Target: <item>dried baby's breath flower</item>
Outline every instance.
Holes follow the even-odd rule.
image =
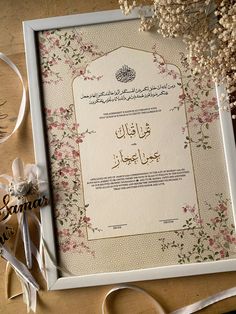
[[[231,96],[227,99],[225,96],[223,104],[230,100],[230,109],[236,107],[236,8],[236,4],[235,0],[188,0],[152,0],[152,17],[145,17],[144,13],[141,16],[140,30],[144,31],[148,30],[154,26],[157,28],[157,32],[161,34],[165,37],[182,37],[188,48],[188,60],[191,66],[193,73],[204,76],[211,76],[217,84],[225,84],[227,93]],[[144,0],[138,3],[135,1],[119,0],[120,7],[126,15],[132,12],[135,7],[146,4]]]

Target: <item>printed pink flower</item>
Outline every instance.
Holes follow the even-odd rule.
[[[183,94],[179,95],[179,99],[184,100],[186,98],[185,94],[181,93]]]
[[[83,141],[82,137],[78,137],[76,140],[77,145],[78,144],[83,142]]]
[[[90,221],[91,219],[89,217],[85,216],[83,219],[84,222],[86,223]]]
[[[203,223],[203,219],[199,218],[196,214],[196,218],[195,216],[194,220],[197,224],[202,225]]]
[[[220,254],[221,258],[224,258],[225,257],[225,253],[224,250],[220,250]]]
[[[79,157],[80,156],[79,151],[73,150],[72,153],[73,158]]]
[[[215,242],[211,237],[209,240],[209,245],[212,246],[213,246],[213,245]]]
[[[58,129],[60,130],[64,130],[65,126],[65,123],[62,123],[58,125]]]
[[[79,74],[81,75],[85,74],[85,70],[86,72],[85,68],[80,68],[78,71]]]
[[[219,206],[220,210],[223,212],[227,210],[227,207],[223,204],[221,203]]]
[[[221,229],[223,230],[220,230],[220,233],[224,235],[228,233],[229,232],[225,229]]]
[[[61,201],[62,199],[59,193],[54,193],[53,197],[54,195],[54,202],[56,203]]]
[[[186,212],[194,213],[196,209],[195,205],[191,206],[190,205],[186,205],[183,207],[182,208],[186,214]]]
[[[43,72],[42,70],[42,75],[45,79],[46,78],[49,76],[49,72],[45,70]]]
[[[60,39],[57,39],[54,41],[54,45],[58,47],[60,45],[59,40]]]
[[[69,236],[70,235],[69,231],[70,230],[65,228],[61,230],[57,233],[60,235],[65,236]]]
[[[54,155],[57,160],[61,160],[62,158],[62,152],[58,150],[57,149],[54,153]]]
[[[77,130],[79,126],[79,124],[77,123],[73,123],[72,130]]]
[[[84,237],[84,234],[81,229],[77,229],[77,231],[80,237]]]
[[[211,221],[213,224],[217,224],[219,221],[220,223],[220,221],[219,217],[214,217],[216,218],[212,218]]]
[[[68,185],[69,183],[65,181],[62,181],[61,183],[63,187],[64,188],[68,187]]]
[[[187,109],[188,113],[194,112],[194,106],[193,105],[189,105],[191,106]]]
[[[46,45],[41,42],[40,44],[39,42],[39,48],[40,50],[44,50],[46,47]]]

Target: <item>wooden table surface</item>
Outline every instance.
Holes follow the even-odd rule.
[[[4,0],[0,0],[0,51],[8,55],[17,65],[23,74],[25,82],[27,81],[22,28],[22,21],[26,20],[71,14],[114,9],[118,8],[117,0]],[[170,279],[141,282],[136,283],[137,286],[142,287],[160,301],[168,313],[178,308],[199,300],[222,290],[236,286],[236,272],[216,274]],[[46,313],[71,314],[92,314],[101,313],[101,305],[104,295],[109,288],[108,286],[68,290],[52,292],[47,292],[44,284],[40,278],[38,270],[34,269],[34,274],[44,288],[40,290],[37,310],[38,314]],[[9,140],[0,146],[0,173],[11,173],[11,162],[19,155],[26,163],[34,161],[30,115],[28,106],[27,113],[23,124],[18,132]],[[12,117],[16,117],[21,97],[21,85],[13,73],[4,63],[0,61],[0,104],[7,101],[0,110]],[[147,314],[155,313],[148,301],[138,294],[130,291],[122,291],[111,298],[110,313],[134,314],[138,313]],[[6,300],[4,292],[6,262],[0,258],[0,314],[7,314],[17,313],[22,314],[27,312],[21,296],[11,300]],[[200,313],[221,313],[236,310],[236,297],[222,301],[204,310]],[[9,128],[13,122],[9,120]]]

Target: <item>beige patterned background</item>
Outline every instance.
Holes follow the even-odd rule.
[[[197,242],[195,235],[189,236],[191,230],[183,234],[183,238],[177,237],[175,232],[157,233],[91,241],[84,240],[91,250],[95,252],[95,256],[86,252],[81,253],[75,250],[71,250],[66,252],[60,251],[60,263],[74,274],[78,275],[146,268],[180,263],[179,253],[183,254],[180,250],[180,246],[175,247],[169,245],[167,249],[161,250],[161,238],[167,243],[183,243],[185,253],[192,251]],[[208,237],[202,242],[203,246],[209,246],[210,238],[215,240],[216,231],[208,228],[206,222],[212,222],[215,212],[209,211],[206,201],[214,207],[218,204],[217,193],[223,193],[223,199],[229,197],[229,191],[221,135],[219,119],[214,119],[205,130],[212,148],[206,149],[196,147],[196,144],[192,143],[193,162],[201,217],[204,221],[203,225]],[[138,32],[139,21],[126,21],[78,28],[77,31],[83,33],[83,39],[87,42],[91,42],[98,47],[99,51],[106,53],[121,46],[125,46],[148,51],[152,51],[155,43],[157,53],[163,56],[166,62],[176,64],[184,73],[184,69],[181,63],[180,52],[185,52],[185,46],[178,40],[165,39],[155,33],[142,33]],[[67,65],[60,60],[54,68],[64,79],[56,84],[43,84],[44,102],[47,109],[54,109],[67,106],[73,103],[72,86],[73,75]],[[222,247],[218,251],[225,249],[225,253],[219,253],[217,258],[228,258],[227,254],[231,257],[235,256],[234,240],[227,244],[224,239],[220,239]],[[190,136],[197,136],[198,127],[190,124]],[[200,255],[205,256],[207,261],[212,260],[209,256],[213,252],[207,252],[204,248]],[[188,261],[185,257],[184,262],[193,262],[197,261],[195,253]],[[73,34],[73,29],[61,30],[62,33]],[[81,194],[76,196],[79,204],[83,205]],[[58,223],[57,226],[59,231],[64,229],[66,224],[62,225]],[[47,38],[48,34],[39,34],[41,40]],[[229,211],[228,222],[230,226],[233,221]],[[205,98],[209,100],[214,96],[214,92]],[[73,177],[69,177],[69,185],[72,184]],[[83,59],[79,65],[83,69]],[[77,47],[72,41],[71,46]],[[61,52],[61,59],[65,53]],[[74,241],[78,241],[75,234]],[[58,49],[55,45],[55,54]],[[52,171],[58,171],[52,167]],[[189,118],[192,113],[188,113]],[[174,133],[169,135],[174,137]],[[59,194],[64,192],[59,190]]]

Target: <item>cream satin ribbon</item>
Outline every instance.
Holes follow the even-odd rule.
[[[123,284],[115,287],[114,287],[107,292],[104,298],[102,305],[102,314],[106,314],[105,308],[107,299],[110,295],[119,290],[130,289],[128,290],[133,290],[142,294],[146,296],[152,303],[154,307],[158,314],[167,314],[164,310],[163,308],[158,301],[154,299],[151,295],[141,288],[135,286]]]
[[[44,253],[47,255],[52,266],[72,277],[71,273],[62,267],[58,267],[52,257],[48,249],[45,241],[43,237],[43,233],[42,226],[36,214],[30,210],[23,212],[17,212],[18,227],[17,229],[13,251],[11,252],[12,258],[7,260],[8,261],[6,269],[6,293],[7,299],[11,299],[21,294],[17,294],[9,297],[9,276],[8,278],[10,264],[15,271],[21,283],[24,302],[26,303],[28,312],[31,310],[36,312],[37,298],[37,287],[31,283],[32,277],[28,277],[29,271],[25,266],[20,269],[16,267],[20,265],[20,261],[17,265],[13,264],[17,261],[15,257],[16,249],[20,239],[20,233],[22,236],[22,240],[29,253],[24,252],[26,256],[34,256],[38,264],[38,266],[43,277],[46,281],[46,270],[44,260]],[[28,200],[29,193],[37,194],[38,188],[42,193],[48,190],[47,182],[39,180],[40,174],[40,170],[36,165],[32,164],[24,165],[20,158],[16,158],[12,164],[12,171],[13,177],[5,174],[0,175],[0,179],[4,178],[9,184],[0,184],[0,189],[4,191],[7,194],[11,193],[11,199],[10,203],[6,205],[8,208],[15,205],[18,207],[23,203],[27,202]],[[29,217],[34,224],[38,233],[39,242],[38,249],[32,241],[31,242],[30,233],[27,238],[24,235],[24,224],[28,222]],[[6,223],[11,218],[10,214],[2,223]],[[27,221],[22,220],[25,213],[27,216]],[[14,257],[14,263],[12,261]]]
[[[32,286],[32,283],[34,280],[27,268],[20,262],[14,257],[14,253],[11,253],[5,246],[1,250],[1,256],[7,260],[6,273],[6,277],[8,273],[10,264],[15,271],[21,283],[23,294],[24,301],[27,305],[27,311],[33,310],[35,313],[36,309],[37,295],[37,291],[39,288],[36,282]],[[24,118],[26,107],[26,88],[24,84],[23,78],[18,68],[4,53],[0,52],[0,60],[4,61],[16,74],[19,78],[21,82],[22,86],[22,94],[20,106],[15,126],[11,133],[0,139],[0,144],[5,142],[17,131],[21,124]],[[4,184],[0,184],[0,189],[6,190],[7,186]],[[38,255],[35,251],[33,245],[32,246],[34,255]],[[9,180],[10,177],[5,175],[6,176],[1,176]],[[6,282],[6,288],[8,285],[8,276]],[[37,256],[36,259],[39,264],[39,257]],[[8,288],[5,289],[8,295]],[[5,223],[11,218],[9,217]],[[15,296],[9,297],[11,298]]]
[[[32,260],[32,255],[35,257],[42,275],[46,281],[45,267],[43,257],[44,246],[41,225],[35,213],[28,210],[26,211],[17,213],[18,227],[15,239],[14,247],[11,259],[4,258],[8,261],[6,269],[6,295],[8,300],[18,295],[9,297],[8,291],[9,283],[8,277],[9,269],[10,264],[16,272],[21,283],[23,294],[23,298],[27,306],[28,313],[31,310],[36,312],[37,296],[37,291],[39,287],[31,284],[32,276],[30,277],[25,275],[30,272],[25,266],[20,269],[16,267],[20,265],[20,262],[15,266],[17,259],[15,257],[16,249],[18,245],[21,233],[24,246],[28,251],[25,250],[26,260],[28,255]],[[16,158],[12,164],[12,170],[13,176],[5,175],[6,174],[0,175],[0,178],[3,178],[8,181],[8,185],[0,183],[0,189],[4,190],[6,194],[11,194],[11,202],[8,206],[18,206],[28,201],[27,197],[25,195],[32,192],[34,194],[38,191],[39,185],[43,190],[43,186],[46,182],[38,180],[40,172],[38,167],[33,164],[24,165],[20,158]],[[30,234],[26,237],[24,234],[25,223],[28,228],[28,217],[31,217],[33,222],[35,223],[39,234],[39,251],[30,238]],[[2,223],[6,223],[11,218],[10,214]],[[27,215],[27,220],[23,221],[24,215]],[[14,264],[12,261],[14,256]],[[6,211],[6,208],[1,209]],[[10,258],[9,254],[7,257]]]
[[[220,301],[231,297],[236,296],[236,287],[234,287],[220,292],[201,300],[189,305],[185,306],[170,313],[168,314],[191,314],[199,311],[211,305]],[[157,312],[157,314],[167,314],[167,313],[163,308],[159,302],[143,289],[135,286],[126,284],[122,284],[115,287],[114,287],[107,292],[104,298],[102,305],[102,314],[110,313],[108,312],[110,311],[105,311],[106,306],[106,302],[109,296],[115,292],[119,290],[128,289],[141,293],[147,297],[152,303],[154,307]]]
[[[26,90],[21,73],[20,72],[16,65],[4,54],[1,51],[0,54],[0,59],[3,61],[16,73],[20,80],[23,88],[21,102],[20,106],[16,123],[14,128],[12,132],[1,139],[0,140],[0,144],[3,143],[9,139],[17,130],[20,126],[24,118],[25,111],[26,107]]]

